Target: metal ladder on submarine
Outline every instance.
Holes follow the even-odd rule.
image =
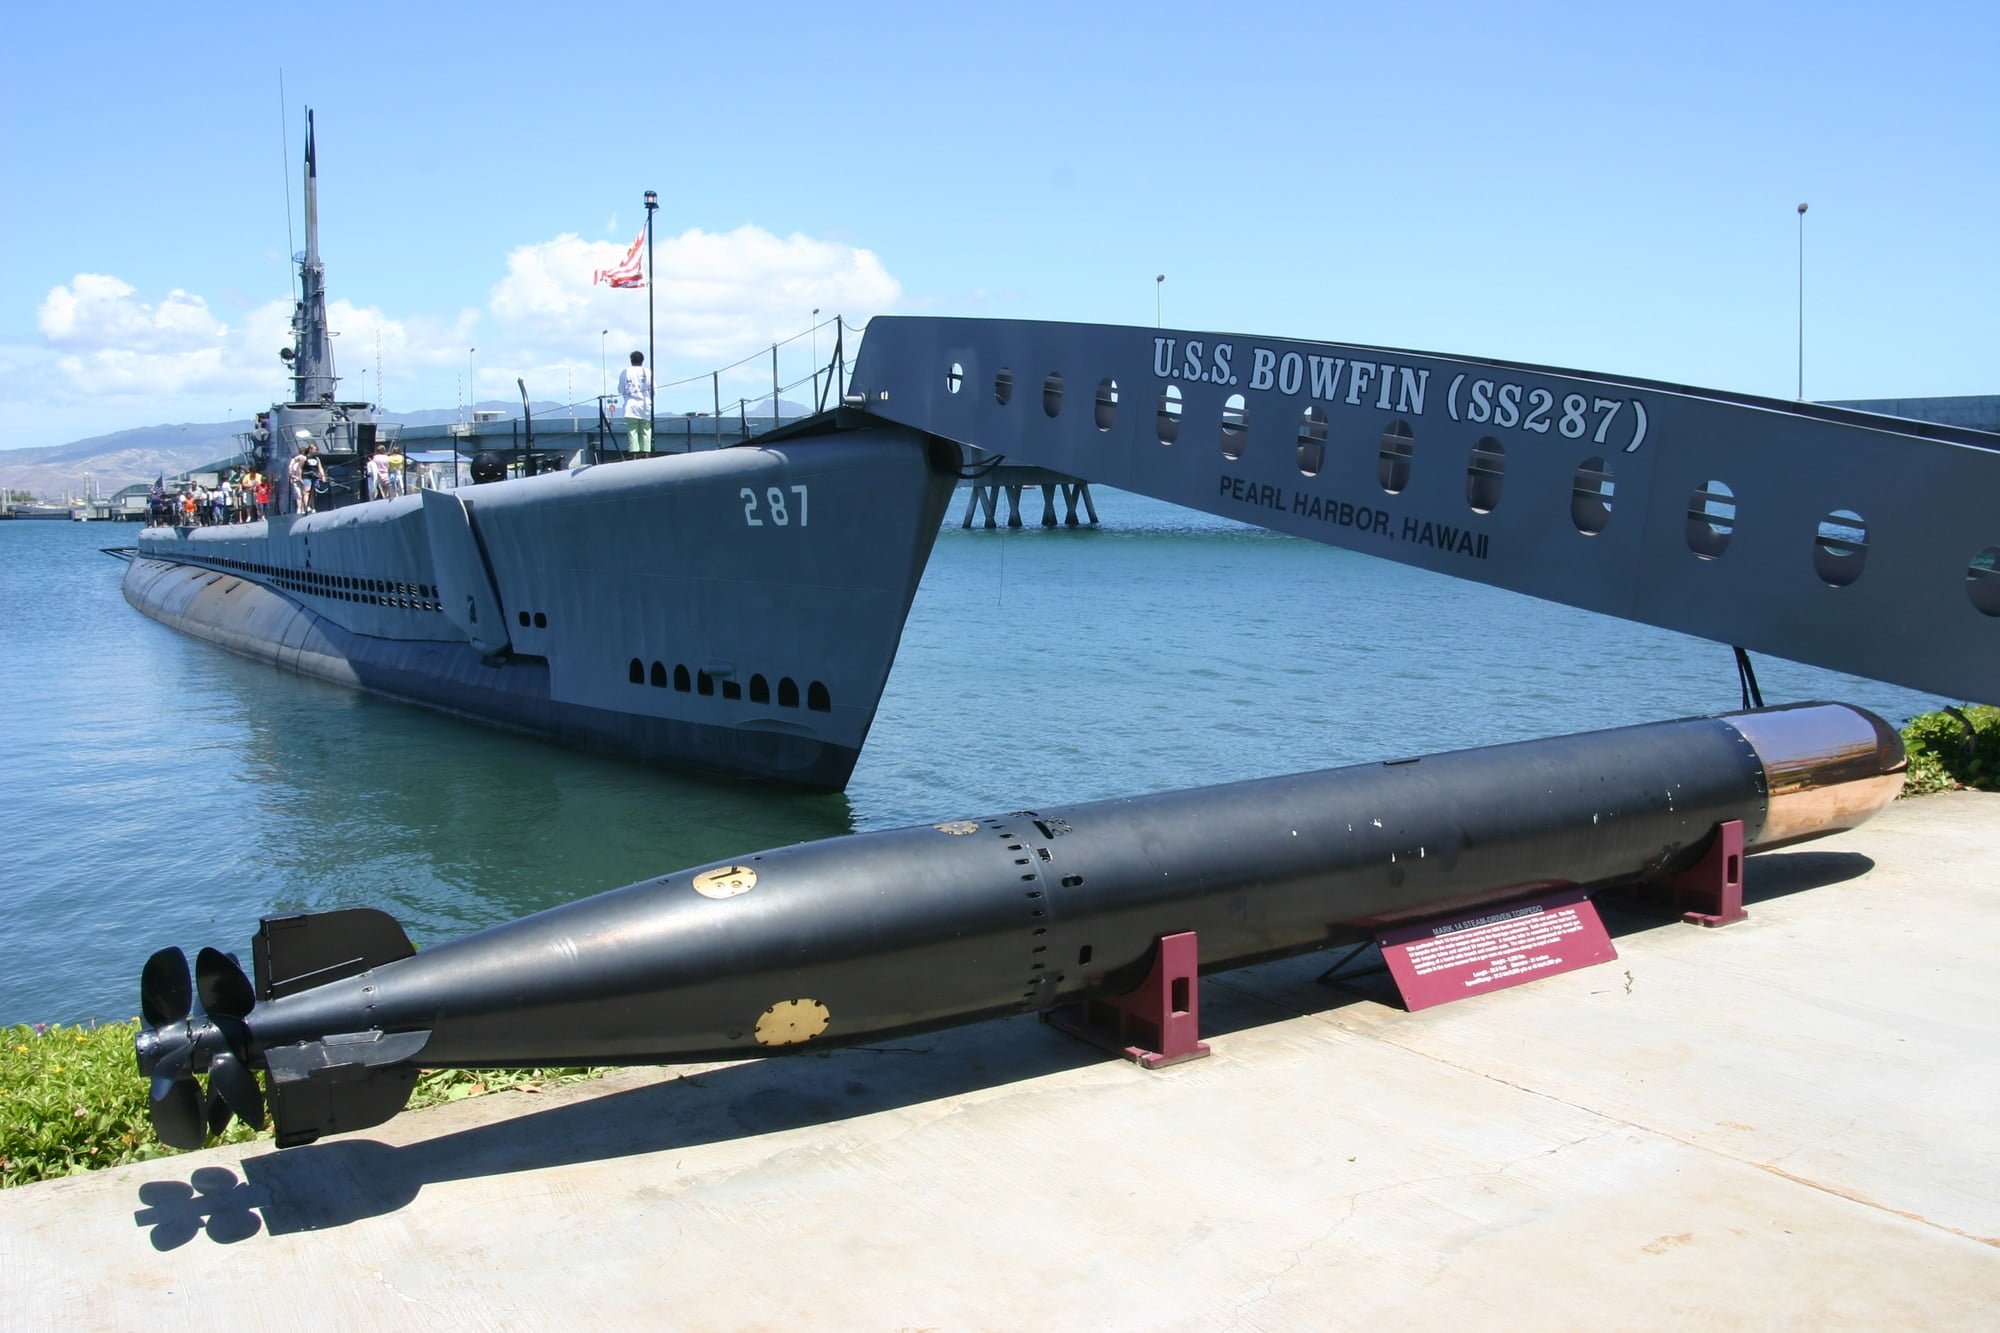
[[[1902,751],[1893,731],[1861,709],[1808,705],[1499,746],[1412,761],[855,835],[660,876],[416,953],[394,920],[368,908],[266,919],[254,943],[255,984],[229,954],[162,949],[145,964],[137,1052],[162,1140],[193,1147],[236,1115],[263,1124],[262,1068],[281,1148],[380,1123],[400,1110],[422,1066],[661,1062],[777,1053],[1076,1003],[1131,985],[1166,930],[1199,928],[1203,971],[1314,949],[1429,910],[1502,901],[1529,883],[1611,884],[1682,868],[1727,819],[1743,823],[1746,851],[1786,845],[1860,823],[1901,786]],[[884,424],[1218,514],[1615,616],[1941,694],[2000,701],[2000,436],[1865,413],[1510,363],[1330,344],[1101,326],[886,317],[873,321],[841,407],[787,434]]]

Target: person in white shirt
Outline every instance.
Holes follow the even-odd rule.
[[[637,454],[651,453],[652,447],[653,381],[644,363],[644,354],[635,350],[630,355],[630,365],[621,372],[617,388],[622,399],[621,412],[628,435],[629,452]]]

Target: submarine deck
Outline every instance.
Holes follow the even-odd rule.
[[[1463,1323],[1502,1327],[1757,1325],[1988,1327],[2000,1283],[2000,902],[2000,794],[1960,793],[1898,803],[1861,830],[1748,860],[1749,921],[1715,932],[1609,912],[1618,961],[1417,1014],[1315,983],[1326,954],[1206,978],[1201,999],[1211,1058],[1148,1075],[1026,1018],[770,1062],[633,1071],[535,1096],[506,1093],[400,1117],[375,1130],[278,1155],[265,1144],[219,1148],[0,1193],[0,1277],[10,1325],[77,1328],[197,1325],[221,1309],[234,1327],[522,1327],[579,1321],[695,1327],[1280,1328]]]

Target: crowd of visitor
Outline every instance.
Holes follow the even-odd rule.
[[[314,446],[308,443],[291,457],[279,481],[290,489],[290,510],[279,507],[271,478],[250,465],[226,469],[213,484],[191,480],[169,489],[163,478],[152,485],[148,516],[151,523],[192,527],[253,522],[284,512],[307,514],[315,512],[321,494],[330,484],[327,469]],[[406,493],[406,486],[419,488],[430,484],[425,468],[379,444],[364,465],[365,496],[371,500],[396,498]]]
[[[404,493],[406,460],[400,452],[391,455],[386,445],[378,444],[366,464],[366,478],[368,499],[396,498]]]
[[[252,467],[236,467],[222,474],[213,486],[190,481],[170,491],[161,480],[154,483],[149,502],[149,517],[152,522],[182,526],[206,526],[253,522],[268,516],[272,511],[272,495],[269,480]]]

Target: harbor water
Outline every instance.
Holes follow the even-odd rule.
[[[873,732],[846,794],[813,796],[658,774],[276,672],[159,625],[126,606],[118,590],[124,567],[98,551],[137,533],[112,524],[0,522],[0,902],[8,950],[0,969],[0,1023],[116,1021],[136,1014],[139,966],[157,947],[214,945],[244,956],[260,915],[370,905],[395,914],[420,946],[672,869],[810,838],[1390,758],[1738,707],[1730,650],[1100,489],[1101,529],[960,530],[955,502],[922,583]],[[1897,723],[1948,700],[1761,657],[1757,665],[1766,702],[1831,698],[1870,707]]]

